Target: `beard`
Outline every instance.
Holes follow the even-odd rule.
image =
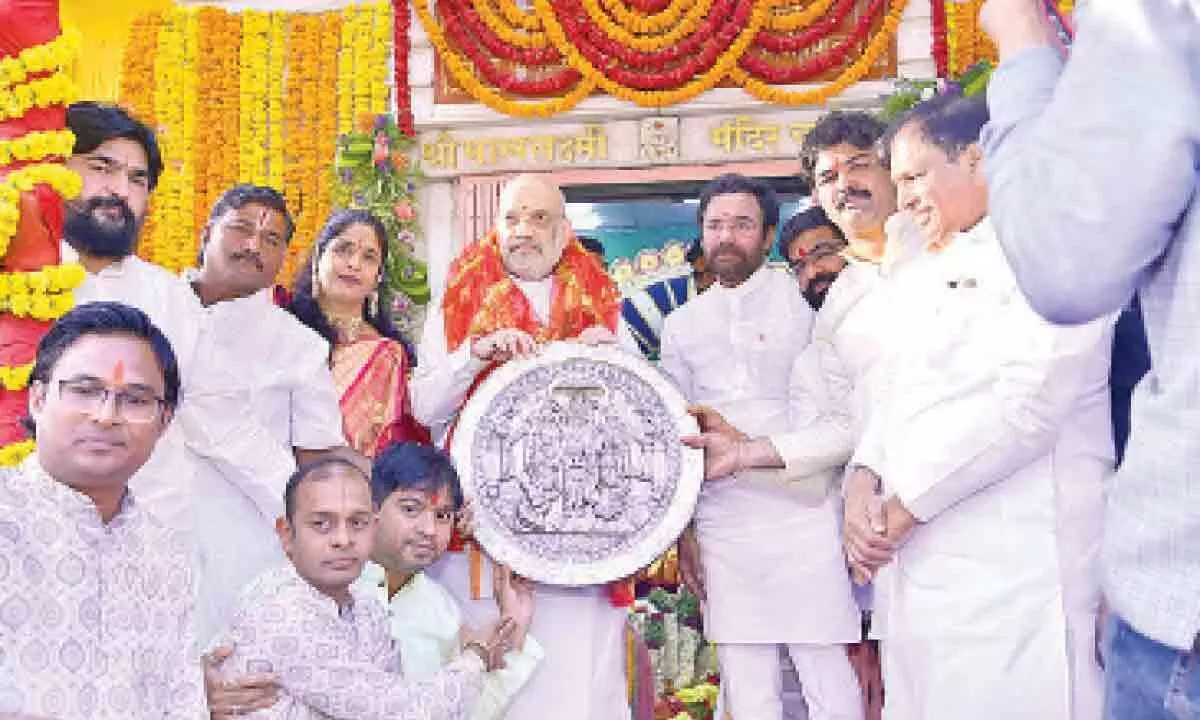
[[[741,248],[731,243],[724,243],[714,248],[712,254],[706,256],[706,270],[714,275],[722,285],[729,287],[739,285],[751,276],[765,262],[765,255],[760,253],[748,254]],[[731,255],[736,256],[737,261],[732,261]]]
[[[68,203],[64,231],[65,238],[77,251],[103,258],[125,258],[133,253],[142,221],[135,217],[130,207],[121,199],[110,196],[97,196],[82,202]],[[120,211],[120,221],[115,224],[97,218],[96,211],[102,208],[114,208]]]
[[[815,311],[821,308],[833,282],[837,279],[839,273],[820,273],[812,278],[807,287],[802,291],[802,295]]]

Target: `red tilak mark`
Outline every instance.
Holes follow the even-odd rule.
[[[111,378],[114,384],[122,384],[124,379],[125,371],[123,360],[118,359],[112,369]]]

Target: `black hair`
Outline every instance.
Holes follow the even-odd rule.
[[[764,181],[735,173],[728,173],[716,177],[705,186],[701,192],[697,215],[699,224],[703,224],[704,213],[712,199],[716,196],[743,193],[754,195],[762,212],[763,232],[765,238],[768,229],[777,226],[779,218],[779,205],[777,196],[772,187]]]
[[[600,240],[589,236],[577,235],[576,239],[584,249],[593,254],[598,258],[603,266],[606,262],[606,257],[604,245]]]
[[[795,214],[785,222],[782,228],[778,242],[778,252],[786,260],[788,256],[788,249],[790,245],[801,233],[818,228],[827,227],[831,229],[837,238],[844,241],[844,234],[828,217],[822,208],[814,205],[802,212]]]
[[[295,231],[295,222],[287,206],[286,200],[280,192],[274,188],[244,183],[240,183],[226,190],[213,206],[208,219],[209,226],[213,225],[228,212],[253,204],[260,205],[281,214],[285,222],[285,244],[290,241]],[[205,247],[201,246],[198,252],[197,265],[202,266]]]
[[[703,247],[700,238],[696,238],[689,246],[685,258],[688,264],[692,265],[703,257]]]
[[[943,151],[949,160],[955,160],[968,147],[979,142],[982,129],[990,119],[986,102],[982,96],[966,97],[958,94],[944,93],[917,104],[889,127],[880,143],[879,152],[885,166],[890,165],[891,146],[895,138],[903,129],[912,126],[918,129],[923,139]]]
[[[301,485],[305,482],[311,480],[324,480],[332,476],[337,468],[350,470],[370,485],[370,480],[362,468],[351,460],[343,456],[332,454],[327,454],[299,466],[295,472],[290,476],[286,484],[284,494],[284,507],[285,517],[289,523],[293,523],[295,508],[295,497]]]
[[[462,508],[464,500],[460,479],[448,454],[439,448],[422,444],[405,442],[391,445],[376,458],[372,467],[371,482],[374,503],[378,507],[394,492],[399,489],[417,490],[432,493],[444,487],[449,488],[455,511]]]
[[[824,115],[805,136],[801,145],[800,158],[801,178],[814,188],[816,184],[815,171],[818,155],[821,151],[844,144],[866,151],[874,151],[878,142],[887,129],[887,125],[873,115],[862,111],[835,111]]]
[[[146,341],[150,345],[163,376],[165,406],[173,411],[180,401],[180,371],[175,353],[167,337],[141,310],[121,303],[104,301],[83,304],[71,310],[58,319],[40,340],[30,377],[30,382],[48,383],[55,367],[63,354],[81,338],[90,335],[126,335]],[[23,424],[31,436],[34,430],[31,420],[25,417]]]
[[[154,189],[163,170],[163,162],[159,145],[154,131],[123,108],[112,104],[94,101],[80,101],[69,105],[66,115],[66,125],[75,137],[73,151],[75,155],[90,153],[104,143],[116,138],[124,138],[138,143],[143,149],[147,157],[148,187]]]
[[[319,233],[305,262],[298,270],[293,283],[292,297],[285,307],[298,319],[328,341],[332,350],[338,341],[337,332],[314,296],[313,272],[332,240],[353,225],[362,224],[371,228],[380,244],[380,273],[387,271],[390,246],[387,231],[381,220],[366,209],[339,209],[332,214]],[[361,317],[382,336],[401,343],[411,368],[416,366],[416,354],[410,342],[395,325],[391,315],[391,293],[381,276],[378,288],[378,308],[373,310],[368,301],[364,300]]]

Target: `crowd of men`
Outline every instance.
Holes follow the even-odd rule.
[[[1195,160],[1200,127],[1196,6],[1177,0],[1095,0],[1080,15],[1078,40],[1064,69],[1037,1],[989,0],[983,18],[1003,58],[984,101],[949,94],[924,101],[888,128],[864,112],[830,112],[806,136],[800,161],[815,207],[785,222],[770,186],[739,174],[716,177],[699,196],[697,254],[712,285],[690,284],[649,330],[622,322],[622,302],[599,260],[570,233],[562,191],[543,175],[518,175],[502,190],[497,227],[459,254],[423,331],[410,387],[413,415],[447,448],[461,407],[491,370],[551,342],[607,343],[661,356],[659,367],[691,403],[701,431],[680,441],[704,452],[705,484],[679,548],[682,577],[702,597],[705,635],[718,647],[724,712],[736,720],[779,720],[786,711],[782,667],[798,678],[808,718],[856,720],[880,711],[891,720],[994,718],[1143,720],[1200,717],[1200,449],[1197,387]],[[18,468],[0,471],[0,717],[51,718],[631,718],[621,587],[558,588],[521,579],[454,535],[471,531],[461,483],[445,450],[402,442],[367,460],[347,448],[325,340],[274,303],[274,282],[295,228],[284,199],[273,189],[239,185],[222,195],[203,230],[196,269],[179,278],[133,254],[163,163],[153,131],[117,107],[84,101],[67,112],[84,192],[68,203],[63,252],[88,270],[76,304],[40,342],[30,382],[29,419],[38,450]],[[1128,445],[1117,475],[1110,402],[1133,382],[1110,376],[1118,317],[1127,326],[1144,318],[1151,368],[1133,395]],[[881,654],[883,693],[863,653],[864,609]],[[781,225],[789,276],[766,263]],[[1114,107],[1145,120],[1135,135]]]

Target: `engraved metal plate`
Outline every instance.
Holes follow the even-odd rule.
[[[703,477],[703,454],[680,444],[679,436],[697,432],[695,420],[686,413],[685,399],[659,371],[639,357],[612,346],[589,347],[576,343],[553,343],[533,358],[512,361],[497,369],[472,396],[462,411],[451,450],[467,496],[475,501],[476,538],[492,559],[531,579],[556,585],[589,585],[625,578],[655,560],[674,542],[692,516]]]

